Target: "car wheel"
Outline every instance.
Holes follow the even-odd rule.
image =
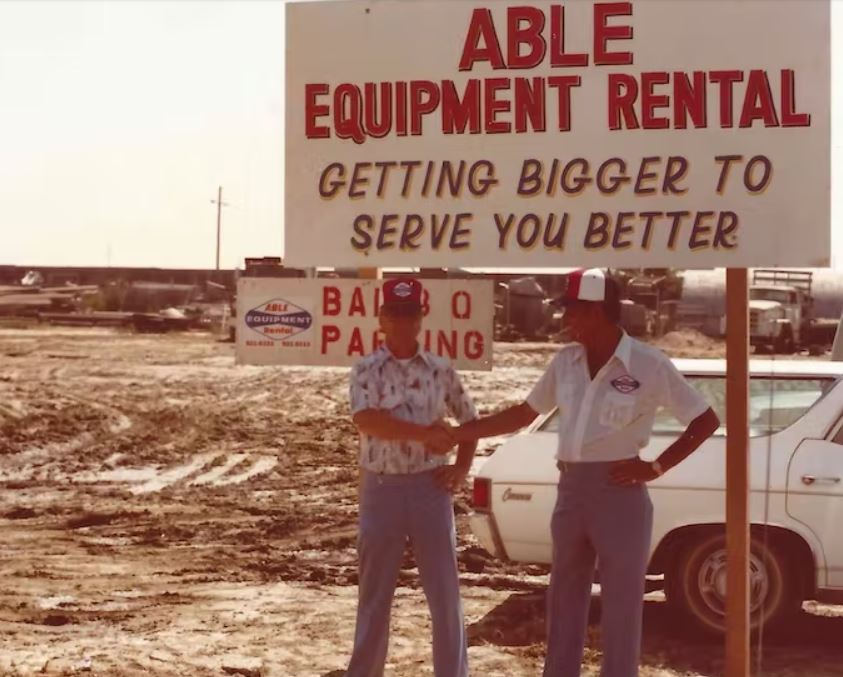
[[[676,564],[667,575],[667,597],[672,607],[695,628],[709,634],[724,635],[726,627],[727,569],[726,538],[721,533],[691,540],[678,555]],[[751,543],[750,562],[750,601],[751,629],[755,633],[763,622],[765,629],[775,629],[800,609],[802,601],[797,577],[789,560],[775,543],[753,538]]]

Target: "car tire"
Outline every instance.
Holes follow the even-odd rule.
[[[674,565],[667,573],[666,596],[671,606],[684,622],[680,625],[710,635],[724,635],[726,630],[726,536],[721,533],[695,537],[689,540],[679,552]],[[774,631],[782,626],[801,608],[802,596],[794,566],[777,543],[753,537],[751,543],[750,566],[750,620],[752,633],[757,633],[763,623],[765,630]]]

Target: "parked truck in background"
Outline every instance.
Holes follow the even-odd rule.
[[[622,302],[621,323],[625,330],[632,336],[647,336],[658,337],[676,328],[677,310],[682,294],[683,281],[677,270],[668,268],[640,268],[636,269],[617,269],[612,272],[621,285]]]
[[[757,352],[768,352],[792,354],[802,347],[809,347],[811,342],[813,317],[812,272],[780,269],[755,269],[749,291],[750,342]]]

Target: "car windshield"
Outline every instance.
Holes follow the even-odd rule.
[[[750,381],[749,414],[750,436],[757,437],[776,433],[788,427],[805,414],[834,384],[834,378],[789,378],[753,377]],[[691,385],[701,392],[720,418],[721,424],[717,434],[724,435],[726,431],[726,382],[724,376],[690,376],[686,378]],[[653,434],[680,434],[685,428],[667,409],[661,409],[656,413]],[[556,432],[558,428],[558,412],[554,412],[539,429],[545,432]]]

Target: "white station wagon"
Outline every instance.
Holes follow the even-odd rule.
[[[753,627],[780,624],[808,598],[840,603],[843,593],[843,362],[758,360],[750,364],[750,515],[752,526],[750,586]],[[665,596],[675,610],[707,632],[725,631],[726,575],[725,516],[726,428],[722,427],[686,461],[649,485],[655,511],[649,575],[664,575]],[[555,466],[557,411],[536,419],[528,429],[508,439],[479,468],[474,480],[471,528],[482,546],[498,558],[527,563],[551,563],[550,521],[556,498],[558,471]],[[675,360],[674,364],[707,399],[725,425],[725,360]],[[664,409],[657,415],[652,437],[640,454],[647,460],[657,457],[681,434],[683,427]]]

